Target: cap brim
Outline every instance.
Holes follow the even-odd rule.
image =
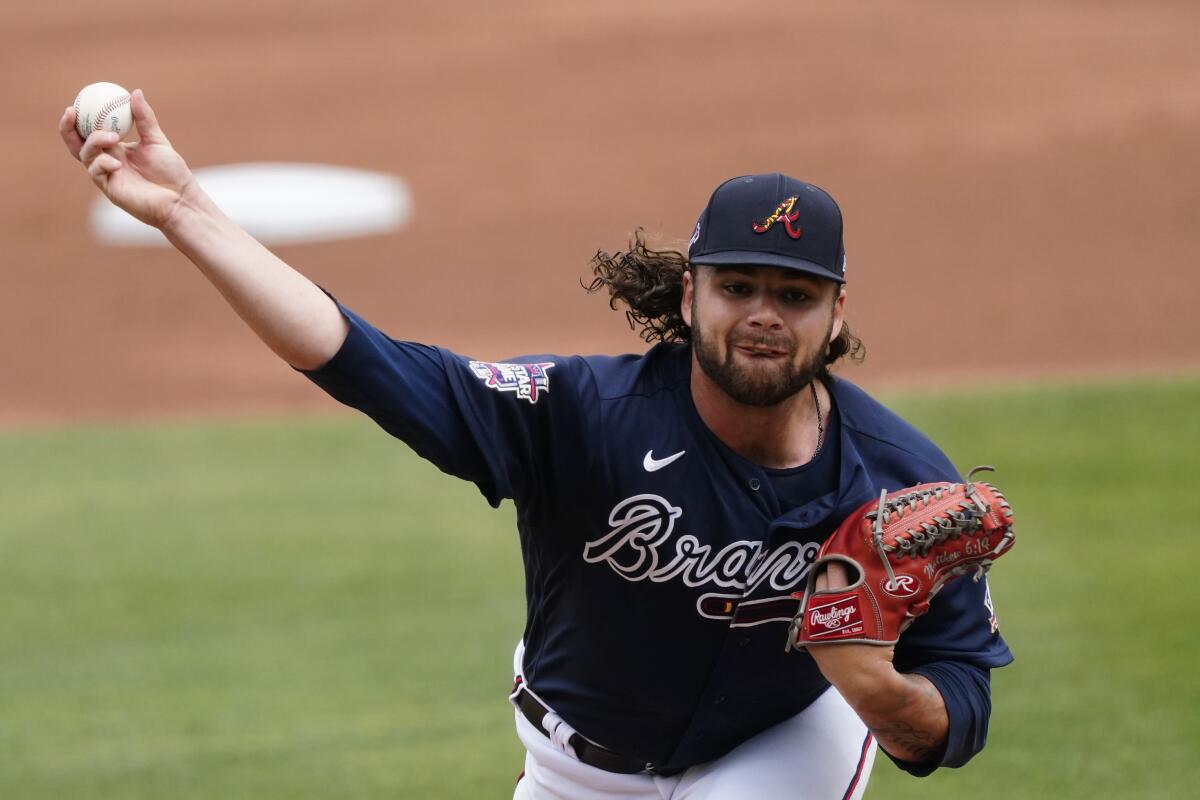
[[[768,266],[786,268],[845,284],[845,278],[823,266],[806,260],[776,254],[753,251],[723,251],[688,259],[692,264],[718,266],[732,266],[736,265],[753,266]]]

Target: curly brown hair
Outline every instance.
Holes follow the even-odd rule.
[[[610,308],[618,311],[618,302],[626,306],[625,314],[632,330],[641,327],[640,335],[646,342],[690,343],[691,333],[680,312],[682,293],[682,274],[694,268],[682,249],[670,246],[655,250],[649,246],[643,229],[637,228],[627,250],[613,253],[599,250],[590,261],[594,278],[585,288],[590,292],[608,291]],[[840,334],[830,345],[825,357],[825,366],[829,367],[844,357],[854,361],[862,361],[865,356],[865,345],[852,333],[848,324],[843,323]]]

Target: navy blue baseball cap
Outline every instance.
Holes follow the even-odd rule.
[[[692,264],[773,266],[793,269],[841,283],[845,283],[845,256],[841,210],[831,196],[818,187],[779,173],[733,177],[717,187],[699,218],[689,244],[688,257]]]

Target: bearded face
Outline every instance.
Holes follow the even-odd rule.
[[[777,405],[807,387],[821,371],[835,322],[835,308],[829,297],[838,287],[781,269],[753,268],[745,270],[715,269],[691,295],[691,340],[697,363],[706,376],[730,398],[746,406],[763,407]]]

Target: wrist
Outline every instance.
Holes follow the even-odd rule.
[[[187,242],[192,242],[219,226],[222,220],[226,219],[223,213],[193,179],[181,190],[177,199],[161,225],[160,230],[174,246],[186,250]]]
[[[890,660],[862,661],[853,669],[825,675],[846,701],[862,717],[888,717],[896,711],[906,694],[906,677],[895,670]]]

